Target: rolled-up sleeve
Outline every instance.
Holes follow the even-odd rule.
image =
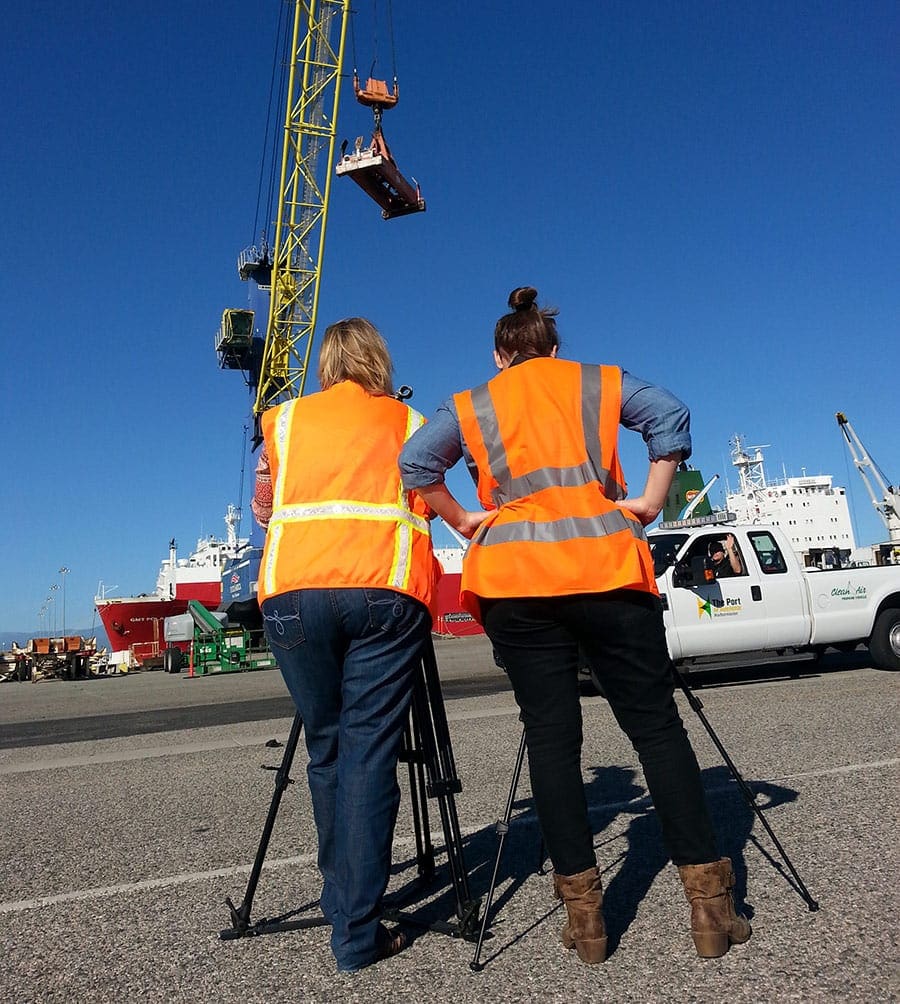
[[[400,469],[404,488],[410,490],[443,483],[446,471],[457,463],[464,454],[458,418],[451,398],[441,404],[432,418],[415,432],[404,445],[399,460]]]
[[[260,452],[256,468],[254,493],[251,502],[251,510],[258,523],[263,529],[267,529],[273,511],[273,491],[271,471],[265,447]]]
[[[653,461],[680,451],[682,460],[688,459],[692,451],[690,428],[690,412],[686,405],[666,389],[643,381],[623,370],[622,391],[621,424],[631,430],[640,432],[647,445],[649,458]]]

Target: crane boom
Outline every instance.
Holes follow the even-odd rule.
[[[851,423],[843,413],[838,412],[835,417],[849,448],[854,463],[861,476],[872,503],[888,530],[890,542],[894,544],[900,544],[900,491],[889,484],[877,465],[873,462]]]
[[[288,82],[269,310],[260,376],[253,412],[257,416],[273,405],[303,393],[317,313],[336,134],[341,79],[350,0],[295,0]]]

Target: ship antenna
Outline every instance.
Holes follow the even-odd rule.
[[[241,457],[239,488],[238,498],[237,517],[235,528],[235,536],[234,543],[236,545],[239,534],[244,496],[245,473],[247,453],[247,443],[249,427],[246,423],[243,426],[243,435]]]
[[[227,537],[228,547],[234,552],[237,545],[237,535],[236,526],[239,524],[241,516],[240,508],[230,503],[227,508],[225,519],[227,530]]]

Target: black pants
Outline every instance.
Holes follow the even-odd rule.
[[[524,723],[532,791],[546,847],[557,874],[574,875],[596,864],[581,769],[582,723],[578,677],[578,646],[601,681],[614,716],[637,752],[670,856],[676,865],[705,863],[717,859],[715,840],[704,795],[698,764],[676,705],[659,598],[630,589],[605,593],[562,597],[482,600],[483,624],[511,681]]]

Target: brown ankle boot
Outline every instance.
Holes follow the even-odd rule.
[[[597,964],[606,960],[607,939],[602,910],[602,886],[599,872],[596,866],[575,875],[569,876],[554,874],[554,885],[556,896],[564,902],[567,910],[568,920],[562,931],[562,941],[567,949],[574,948],[582,961],[589,964]]]
[[[686,897],[691,904],[691,920],[692,934],[698,955],[704,958],[715,958],[724,955],[731,945],[746,942],[751,936],[751,927],[748,920],[735,912],[732,890],[735,880],[730,859],[722,858],[717,861],[703,864],[678,866]]]

